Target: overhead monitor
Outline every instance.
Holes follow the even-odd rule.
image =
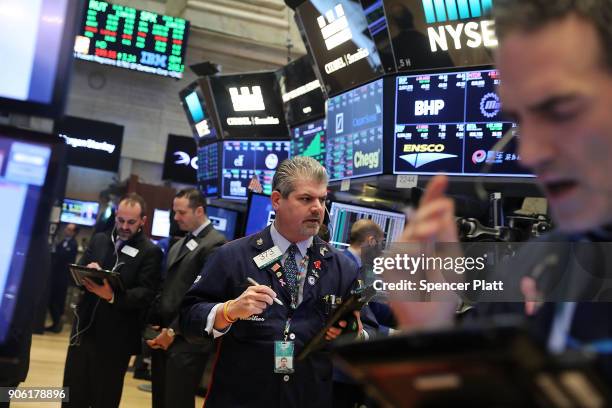
[[[262,230],[271,224],[275,218],[275,212],[272,205],[271,200],[269,195],[254,193],[252,193],[248,201],[244,236],[248,236]]]
[[[3,0],[0,6],[0,78],[0,111],[12,112],[51,117],[58,117],[63,113],[72,63],[72,49],[84,2],[80,0]]]
[[[205,197],[218,197],[220,193],[219,189],[220,177],[219,143],[215,142],[211,142],[197,148],[198,155],[197,168],[197,180],[198,188]]]
[[[155,237],[165,238],[169,236],[170,232],[170,223],[171,225],[170,216],[170,211],[161,209],[154,209],[153,218],[151,226],[151,235]]]
[[[171,180],[180,183],[195,185],[197,181],[198,159],[196,145],[192,137],[188,137],[169,134],[168,137],[163,167],[162,179],[167,180]]]
[[[189,22],[180,18],[137,9],[123,5],[113,4],[103,0],[92,0],[88,2],[84,24],[74,44],[74,56],[80,59],[156,75],[180,79],[183,75],[189,28]]]
[[[179,92],[179,96],[180,102],[184,110],[189,124],[192,130],[193,135],[196,141],[212,139],[217,139],[217,132],[208,112],[203,94],[198,81],[195,81]]]
[[[350,231],[353,224],[357,221],[363,219],[371,219],[380,226],[384,233],[384,238],[387,245],[397,240],[400,236],[404,228],[405,220],[405,215],[400,212],[390,211],[337,202],[332,202],[329,213],[330,244],[340,248],[345,248],[349,246]]]
[[[441,172],[451,175],[521,177],[534,177],[529,171],[521,166],[515,138],[503,149],[493,149],[494,145],[507,133],[517,134],[517,127],[503,115],[497,89],[500,82],[498,70],[480,70],[418,75],[401,75],[396,77],[395,135],[394,174],[435,174]]]
[[[489,13],[494,5],[493,0],[361,0],[368,12],[370,27],[379,30],[378,39],[379,52],[385,56],[388,49],[387,45],[390,41],[397,71],[420,70],[488,65],[493,64],[493,54],[498,44],[493,20]]]
[[[100,203],[96,202],[86,201],[71,199],[63,199],[60,221],[63,223],[71,223],[79,225],[91,227],[95,226],[99,210]]]
[[[237,211],[221,207],[208,205],[206,208],[206,213],[214,228],[225,236],[228,241],[236,239],[236,231],[239,213]]]
[[[41,251],[47,250],[48,222],[54,198],[53,191],[53,183],[58,175],[59,160],[57,154],[59,144],[56,138],[40,133],[9,128],[0,126],[0,205],[0,213],[3,215],[0,224],[0,345],[8,339],[9,327],[21,327],[31,324],[32,312],[42,287],[47,283],[44,266],[37,263],[43,258]]]
[[[276,72],[284,107],[286,119],[289,126],[294,126],[325,115],[325,101],[320,82],[317,77],[313,68],[313,62],[309,54],[307,54],[291,62]]]
[[[368,28],[368,24],[362,6],[358,0],[316,0],[302,3],[296,10],[296,20],[315,62],[326,93],[330,96],[336,95],[361,84],[372,80],[384,74],[383,66],[376,45]]]
[[[327,105],[327,121],[326,160],[325,165],[331,181],[382,174],[383,170],[383,80],[380,79],[329,99]]]
[[[247,200],[249,185],[254,182],[260,183],[265,194],[269,195],[272,191],[272,180],[278,166],[283,160],[289,158],[290,146],[290,141],[224,141],[223,146],[222,183],[222,198]]]
[[[304,156],[311,157],[320,162],[323,166],[325,165],[326,151],[326,145],[325,122],[324,118],[315,121],[297,126],[291,129],[292,137],[292,143],[291,156]]]
[[[204,91],[204,96],[213,100],[206,102],[211,114],[217,115],[216,121],[220,127],[219,131],[222,139],[245,140],[289,140],[289,132],[286,122],[283,109],[283,103],[278,83],[274,72],[261,72],[255,73],[209,76],[200,80]]]
[[[67,147],[67,163],[71,165],[113,172],[118,172],[121,154],[124,127],[113,123],[70,116],[65,116],[60,120],[55,122],[54,133],[64,140]]]

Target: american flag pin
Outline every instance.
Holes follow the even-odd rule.
[[[280,268],[281,266],[277,263],[275,263],[272,267],[271,269],[275,272],[277,272]],[[278,274],[277,275],[278,277]]]

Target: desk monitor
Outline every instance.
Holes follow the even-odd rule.
[[[256,193],[252,193],[249,198],[247,209],[244,235],[247,236],[262,230],[272,223],[275,217],[275,212],[272,206],[270,196]]]
[[[237,211],[215,206],[208,205],[206,208],[207,215],[215,229],[224,235],[228,241],[236,239],[237,225],[239,212]]]

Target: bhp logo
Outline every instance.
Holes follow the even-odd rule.
[[[328,51],[338,46],[351,39],[352,39],[352,34],[342,5],[338,4],[332,9],[328,10],[325,14],[318,17],[317,20]]]
[[[434,115],[438,115],[440,111],[444,108],[445,104],[444,100],[430,100],[420,101],[416,100],[415,103],[415,116]]]
[[[252,86],[250,91],[248,87],[241,87],[239,92],[237,87],[231,87],[229,90],[234,110],[238,112],[243,111],[261,111],[265,110],[265,106],[260,86]]]
[[[426,23],[430,24],[451,21],[461,20],[480,17],[487,13],[492,7],[493,0],[422,0],[425,15]]]

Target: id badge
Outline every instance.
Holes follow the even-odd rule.
[[[293,362],[294,350],[294,341],[275,341],[274,370],[275,373],[285,373],[285,374],[294,372]]]

